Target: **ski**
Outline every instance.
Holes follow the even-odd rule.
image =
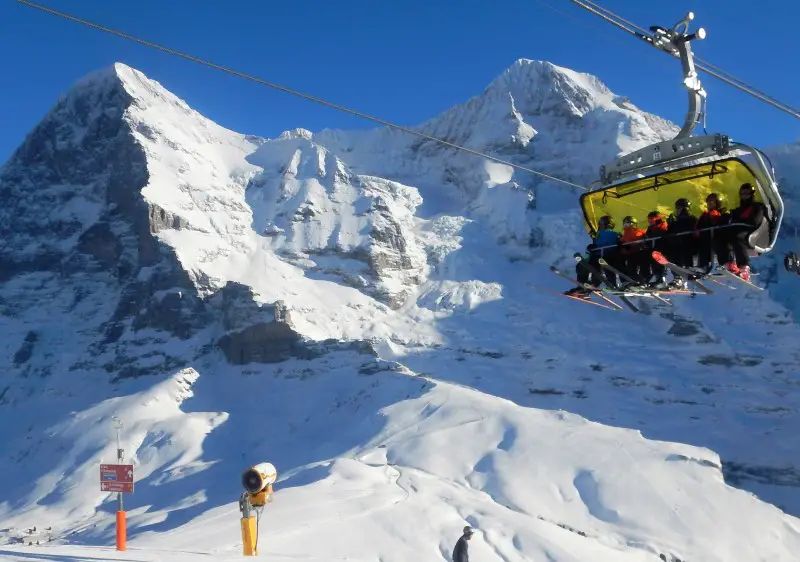
[[[611,288],[617,288],[616,286],[612,287],[608,281],[604,273],[600,270],[596,268],[587,261],[583,257],[580,253],[575,253],[574,258],[577,263],[583,267],[588,271],[594,276],[602,280],[605,284]]]
[[[750,281],[746,280],[730,271],[726,268],[722,267],[721,270],[724,276],[733,278],[751,287],[756,290],[760,291],[764,291],[764,288],[760,287],[761,286],[756,285]]]
[[[588,283],[580,283],[575,279],[564,273],[554,266],[550,266],[550,270],[561,277],[573,283],[577,286],[585,288],[595,295],[607,302],[621,311],[622,307],[602,294],[602,290]],[[570,296],[569,294],[564,296]]]
[[[725,275],[721,273],[713,273],[717,270],[712,268],[711,272],[707,273],[696,266],[692,268],[687,270],[692,272],[690,279],[701,279],[705,281],[707,280],[732,290],[736,290],[736,287],[729,284],[714,278],[719,277],[725,277]]]
[[[626,280],[635,287],[635,292],[648,293],[647,296],[651,296],[660,302],[669,306],[674,306],[672,302],[662,297],[655,291],[648,291],[645,285],[637,281],[620,270],[609,264],[602,258],[599,258],[598,262],[603,268],[608,270],[617,275],[622,279]]]
[[[687,277],[689,281],[697,285],[701,290],[707,294],[713,294],[713,291],[698,280],[693,278],[695,276],[693,272],[677,265],[669,261],[661,252],[653,251],[652,256],[655,261],[679,275]]]
[[[619,289],[615,286],[612,287],[605,275],[601,270],[599,270],[590,264],[583,257],[580,253],[575,253],[574,258],[577,263],[585,268],[592,275],[602,280],[602,282],[608,287],[604,288],[596,288],[601,293],[611,294],[610,293],[609,289]],[[616,306],[620,306],[618,304],[605,297],[601,294],[600,296],[609,302],[610,302]],[[630,307],[634,306],[630,302],[626,302],[620,295],[621,300]]]
[[[682,290],[659,290],[651,289],[638,282],[623,272],[607,263],[603,258],[599,258],[598,263],[605,269],[617,275],[622,279],[626,280],[634,286],[632,287],[623,288],[619,287],[611,290],[603,289],[605,293],[614,295],[620,298],[625,297],[648,297],[653,298],[666,305],[674,306],[672,302],[662,297],[663,294],[682,294],[693,295],[698,294],[694,291]],[[630,306],[630,300],[627,304]]]
[[[652,289],[633,290],[625,289],[609,289],[605,288],[601,290],[605,293],[616,296],[657,298],[666,295],[694,295],[703,294],[705,293],[689,290],[667,289],[668,290]]]
[[[565,293],[552,290],[537,286],[529,283],[529,285],[535,288],[552,294],[561,296],[585,303],[597,306],[608,310],[617,311],[621,310],[621,307],[615,306],[611,306],[601,303],[593,301],[590,299],[565,294]]]
[[[618,269],[611,265],[606,262],[603,258],[599,258],[598,262],[602,268],[606,269],[611,272],[614,273],[621,278],[641,288],[643,285]]]
[[[641,311],[638,307],[631,302],[626,296],[622,295],[618,295],[618,298],[630,308],[633,312],[640,313]]]
[[[601,279],[607,286],[607,288],[602,288],[601,291],[607,294],[611,294],[618,297],[624,304],[630,308],[634,312],[639,313],[642,311],[628,299],[629,294],[620,290],[618,286],[612,286],[608,281],[604,273],[587,262],[580,253],[575,253],[574,258],[577,263],[582,266],[593,275]],[[638,296],[638,293],[630,293],[631,296]]]
[[[736,290],[736,287],[729,284],[713,278],[716,277],[724,277],[724,275],[703,275],[701,274],[699,278],[702,278],[703,280],[707,280],[732,290]]]
[[[669,300],[664,298],[659,295],[653,293],[653,297],[657,300],[669,306],[674,306],[674,304],[670,301]]]

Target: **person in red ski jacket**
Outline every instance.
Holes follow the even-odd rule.
[[[633,279],[644,285],[648,282],[650,275],[649,258],[642,243],[647,230],[638,228],[638,221],[635,217],[627,216],[623,218],[623,232],[620,239],[621,244],[620,249],[620,260],[623,272]]]
[[[706,198],[707,210],[702,213],[698,220],[695,232],[698,250],[698,268],[706,275],[712,271],[713,254],[715,254],[719,265],[726,265],[730,260],[730,251],[726,234],[724,228],[715,228],[730,223],[730,213],[725,209],[723,196],[717,193],[710,193]]]
[[[743,183],[739,189],[740,205],[731,211],[731,224],[744,223],[744,226],[732,226],[727,229],[730,242],[736,261],[728,261],[726,265],[727,269],[748,282],[750,278],[750,272],[748,251],[749,247],[748,242],[749,236],[767,220],[767,211],[764,205],[754,200],[754,189],[751,183]]]

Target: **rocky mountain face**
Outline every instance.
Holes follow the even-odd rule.
[[[206,330],[221,332],[212,338],[233,362],[270,361],[305,353],[297,347],[301,339],[281,301],[258,302],[249,286],[213,275],[198,264],[213,263],[217,256],[248,252],[260,242],[306,270],[334,277],[396,307],[410,286],[418,283],[424,270],[424,257],[407,225],[419,200],[416,190],[381,178],[357,177],[325,149],[305,140],[268,141],[227,131],[194,112],[180,100],[133,69],[120,65],[90,76],[76,84],[32,132],[0,172],[0,218],[3,241],[0,253],[4,315],[21,319],[38,311],[45,300],[65,316],[79,319],[87,353],[69,367],[102,366],[116,377],[129,377],[179,367],[186,362],[169,351],[171,337],[186,340]],[[28,363],[34,347],[48,345],[33,330],[5,338],[11,361],[32,375],[38,368]],[[170,244],[170,235],[201,241],[197,247],[183,248]],[[147,348],[145,357],[136,351]]]
[[[221,332],[209,340],[237,357],[281,358],[302,340],[282,299],[257,297],[259,283],[247,282],[255,273],[253,255],[267,252],[313,276],[348,286],[396,310],[427,276],[431,251],[415,235],[415,217],[423,200],[419,188],[402,183],[402,179],[430,187],[425,199],[454,198],[444,191],[454,185],[459,205],[490,221],[499,240],[529,244],[536,177],[526,177],[523,187],[508,169],[387,128],[355,133],[291,131],[272,141],[239,134],[214,124],[139,72],[118,63],[76,83],[32,132],[0,172],[3,297],[7,313],[21,315],[41,299],[60,304],[63,315],[80,314],[90,359],[82,358],[75,364],[103,366],[120,378],[184,365],[168,350],[170,337],[185,340],[209,330]],[[609,91],[598,79],[542,62],[519,61],[478,96],[419,127],[422,132],[529,165],[581,182],[593,174],[600,162],[622,151],[670,134],[675,126],[641,111]],[[44,345],[34,330],[17,335],[19,346],[8,346],[19,365],[32,346]],[[32,303],[25,304],[17,285],[37,277],[39,285]],[[231,320],[231,302],[254,304],[239,324]],[[135,351],[145,343],[156,345],[143,358]],[[276,342],[274,351],[251,349],[267,342]],[[243,275],[230,275],[232,260]],[[263,324],[259,337],[249,328]],[[589,155],[580,148],[595,143]]]

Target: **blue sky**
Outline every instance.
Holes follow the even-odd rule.
[[[47,5],[400,124],[415,125],[476,94],[518,58],[541,59],[599,76],[615,93],[628,96],[638,106],[679,123],[684,116],[686,95],[680,84],[679,62],[633,39],[566,0],[345,0],[334,2],[169,0],[128,2],[47,0]],[[291,128],[370,128],[375,124],[91,29],[7,0],[0,5],[0,118],[0,162],[5,160],[69,85],[87,73],[118,61],[134,67],[160,82],[206,116],[233,130],[270,137]],[[695,22],[708,30],[708,40],[694,44],[699,56],[795,107],[800,106],[800,73],[791,71],[797,49],[794,26],[800,17],[800,3],[783,0],[762,0],[756,4],[742,0],[597,0],[602,5],[645,28],[655,24],[670,26],[691,8],[697,15]],[[701,75],[709,95],[708,129],[761,147],[800,140],[800,121],[707,76]]]

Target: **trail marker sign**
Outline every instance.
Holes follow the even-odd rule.
[[[101,491],[112,492],[132,493],[134,489],[133,470],[133,465],[107,464],[100,464],[100,475]]]

